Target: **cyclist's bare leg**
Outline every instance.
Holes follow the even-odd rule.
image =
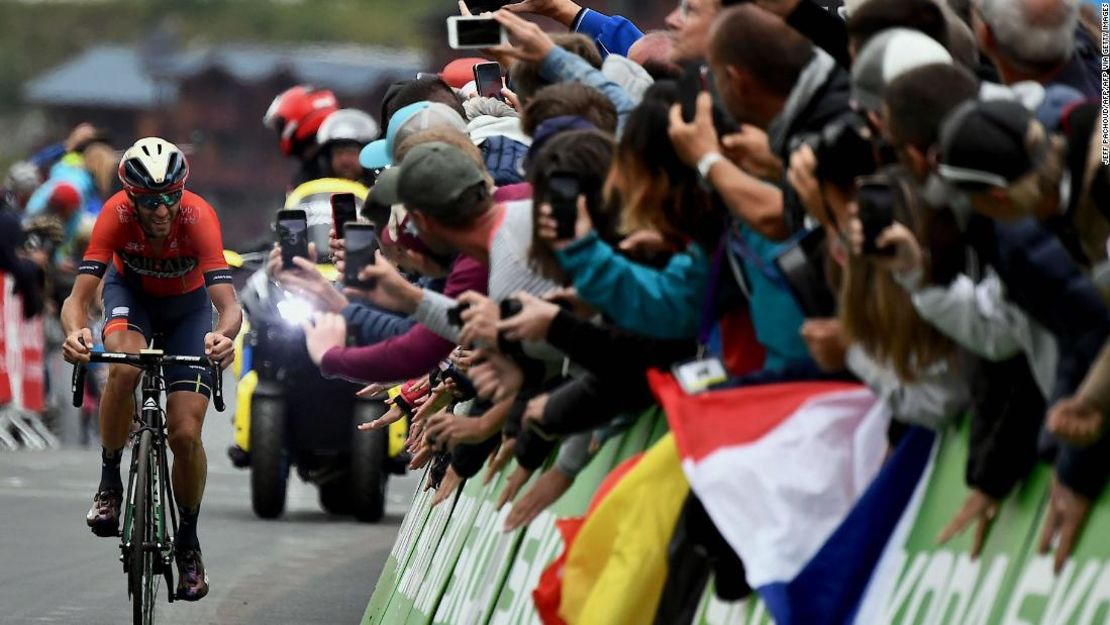
[[[123,485],[120,470],[122,450],[126,443],[134,412],[134,392],[142,373],[136,368],[126,365],[109,365],[108,379],[101,398],[99,415],[100,433],[103,450],[100,483],[91,508],[86,516],[86,522],[96,536],[115,537],[118,531]],[[145,348],[146,342],[141,333],[125,330],[110,333],[105,339],[105,348],[109,351],[135,352]]]
[[[185,391],[177,391],[169,395],[167,406],[169,437],[168,441],[173,455],[172,480],[179,513],[179,526],[175,540],[183,556],[187,551],[200,549],[197,531],[200,505],[205,485],[207,470],[207,462],[201,439],[201,432],[208,399],[202,394]]]
[[[169,435],[168,442],[173,454],[172,480],[175,498],[179,506],[186,508],[198,508],[201,501],[205,485],[207,470],[207,461],[201,438],[202,427],[209,399],[202,394],[184,391],[170,393],[167,402],[167,408]]]
[[[207,474],[207,461],[201,439],[201,432],[208,401],[203,394],[185,391],[169,393],[167,404],[169,438],[168,442],[173,454],[172,480],[175,497],[179,511],[179,528],[175,537],[176,557],[179,573],[176,597],[190,602],[204,597],[208,591],[208,583],[200,553],[200,547],[197,535],[197,522]]]
[[[129,365],[109,365],[107,380],[100,403],[99,419],[101,440],[103,447],[108,450],[117,450],[123,448],[126,443],[134,413],[134,393],[140,379],[142,371]],[[147,341],[141,333],[127,330],[110,333],[104,340],[106,350],[112,352],[137,352],[147,347]]]

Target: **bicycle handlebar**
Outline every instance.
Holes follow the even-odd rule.
[[[213,401],[217,411],[224,412],[225,406],[222,389],[222,369],[206,357],[177,355],[166,355],[156,351],[141,353],[105,352],[91,352],[90,363],[124,364],[146,369],[169,365],[198,365],[210,367],[213,372]],[[72,379],[72,398],[74,407],[80,407],[83,403],[86,368],[80,364],[75,364]]]

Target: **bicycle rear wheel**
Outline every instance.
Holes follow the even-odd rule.
[[[156,599],[156,585],[160,576],[154,574],[154,561],[157,554],[153,548],[147,548],[157,540],[152,511],[151,450],[153,434],[150,430],[142,431],[136,451],[138,458],[134,483],[134,514],[132,526],[129,578],[133,608],[133,625],[152,625],[154,621],[154,606]]]

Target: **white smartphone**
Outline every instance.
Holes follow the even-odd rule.
[[[491,16],[452,16],[447,19],[448,39],[449,47],[456,50],[489,48],[502,44],[508,43],[508,37],[504,28]]]

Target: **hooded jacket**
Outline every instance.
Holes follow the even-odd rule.
[[[814,48],[813,58],[803,70],[789,95],[781,113],[772,121],[767,130],[770,148],[784,163],[789,163],[790,155],[803,137],[821,132],[829,123],[850,113],[850,76],[831,56],[822,50]],[[802,230],[805,211],[796,193],[786,179],[785,172],[781,186],[784,190],[784,219],[789,234]]]

